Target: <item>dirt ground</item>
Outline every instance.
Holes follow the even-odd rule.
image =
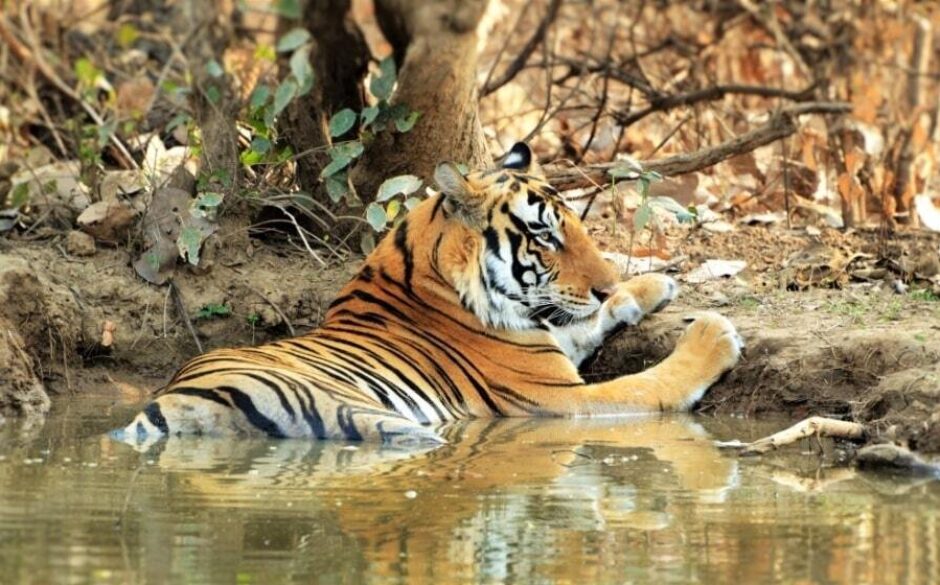
[[[833,230],[814,233],[757,226],[720,234],[697,228],[672,238],[670,249],[685,260],[674,265],[680,281],[688,279],[689,269],[710,258],[744,259],[749,267],[734,277],[684,284],[681,299],[662,313],[612,339],[587,369],[587,378],[609,377],[645,368],[667,355],[684,326],[683,318],[703,309],[716,310],[732,318],[749,345],[744,361],[707,394],[699,409],[704,413],[741,416],[784,415],[795,420],[814,414],[837,416],[873,424],[881,434],[925,453],[940,453],[940,296],[930,290],[931,280],[918,280],[940,256],[940,234],[900,235],[884,239],[876,231],[847,234]],[[204,348],[258,343],[314,328],[330,300],[355,269],[358,259],[324,269],[299,248],[222,235],[209,268],[197,274],[180,268],[175,279],[180,301],[167,287],[155,287],[136,278],[127,250],[99,247],[93,256],[77,257],[66,251],[64,234],[36,242],[0,240],[0,320],[14,340],[15,355],[0,357],[8,388],[0,410],[36,414],[46,411],[51,401],[76,400],[86,388],[110,385],[121,402],[137,401],[171,375],[180,362],[198,353],[194,333]],[[609,248],[624,250],[623,241],[609,235],[598,237]],[[192,323],[192,333],[180,317],[180,304]]]
[[[634,330],[625,331],[609,342],[588,369],[587,377],[605,377],[640,370],[667,356],[685,325],[683,319],[702,309],[715,310],[727,315],[744,335],[748,347],[743,361],[707,394],[699,407],[700,412],[736,416],[785,415],[795,421],[816,414],[869,423],[883,438],[894,439],[924,453],[940,453],[940,298],[935,284],[940,254],[940,234],[905,233],[884,237],[875,231],[848,233],[832,230],[810,235],[804,230],[772,230],[753,226],[730,233],[699,232],[688,235],[678,247],[689,259],[680,266],[679,280],[689,277],[684,265],[696,266],[708,258],[746,259],[748,267],[734,277],[693,284],[685,283],[681,300]]]

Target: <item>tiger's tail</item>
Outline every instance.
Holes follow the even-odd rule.
[[[188,392],[172,392],[159,396],[151,402],[125,427],[111,431],[110,436],[117,440],[134,445],[149,444],[171,435],[238,436],[265,436],[275,438],[323,439],[378,442],[395,446],[424,446],[447,443],[432,427],[422,425],[391,410],[363,405],[338,404],[331,408],[284,408],[284,404],[273,405],[254,402],[233,389],[192,389]]]

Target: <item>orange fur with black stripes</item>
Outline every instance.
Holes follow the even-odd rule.
[[[713,312],[699,316],[689,327],[668,359],[643,372],[596,384],[585,384],[578,372],[579,363],[594,352],[611,332],[634,323],[674,299],[678,286],[663,275],[644,275],[620,283],[575,214],[545,181],[525,144],[516,144],[503,167],[464,175],[451,163],[440,164],[434,176],[442,192],[414,208],[366,260],[358,274],[335,299],[320,328],[307,335],[258,347],[212,351],[189,361],[121,433],[128,440],[172,434],[263,434],[276,437],[429,442],[439,441],[435,424],[468,417],[613,415],[689,409],[718,377],[736,364],[743,343],[730,322]]]

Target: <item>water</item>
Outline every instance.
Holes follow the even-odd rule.
[[[637,421],[520,421],[478,422],[450,429],[451,445],[429,452],[412,453],[333,443],[194,439],[168,441],[142,453],[100,435],[127,416],[111,412],[111,399],[81,397],[36,430],[8,423],[0,432],[0,583],[454,583],[928,583],[940,581],[940,482],[819,467],[818,458],[794,450],[792,456],[742,460],[716,451],[712,439],[752,438],[780,425],[684,418]]]

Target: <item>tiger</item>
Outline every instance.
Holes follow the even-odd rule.
[[[498,166],[470,172],[449,161],[437,165],[432,175],[439,191],[414,207],[377,245],[328,309],[321,325],[310,333],[254,347],[213,350],[189,360],[115,438],[147,441],[169,435],[228,435],[345,440],[418,445],[443,443],[440,426],[459,419],[495,417],[562,417],[627,415],[689,410],[718,379],[738,362],[745,343],[729,320],[717,313],[703,311],[690,323],[667,358],[643,372],[588,384],[577,370],[614,333],[665,307],[677,297],[678,283],[666,274],[648,273],[623,281],[595,244],[578,215],[548,181],[527,143],[516,143]]]

